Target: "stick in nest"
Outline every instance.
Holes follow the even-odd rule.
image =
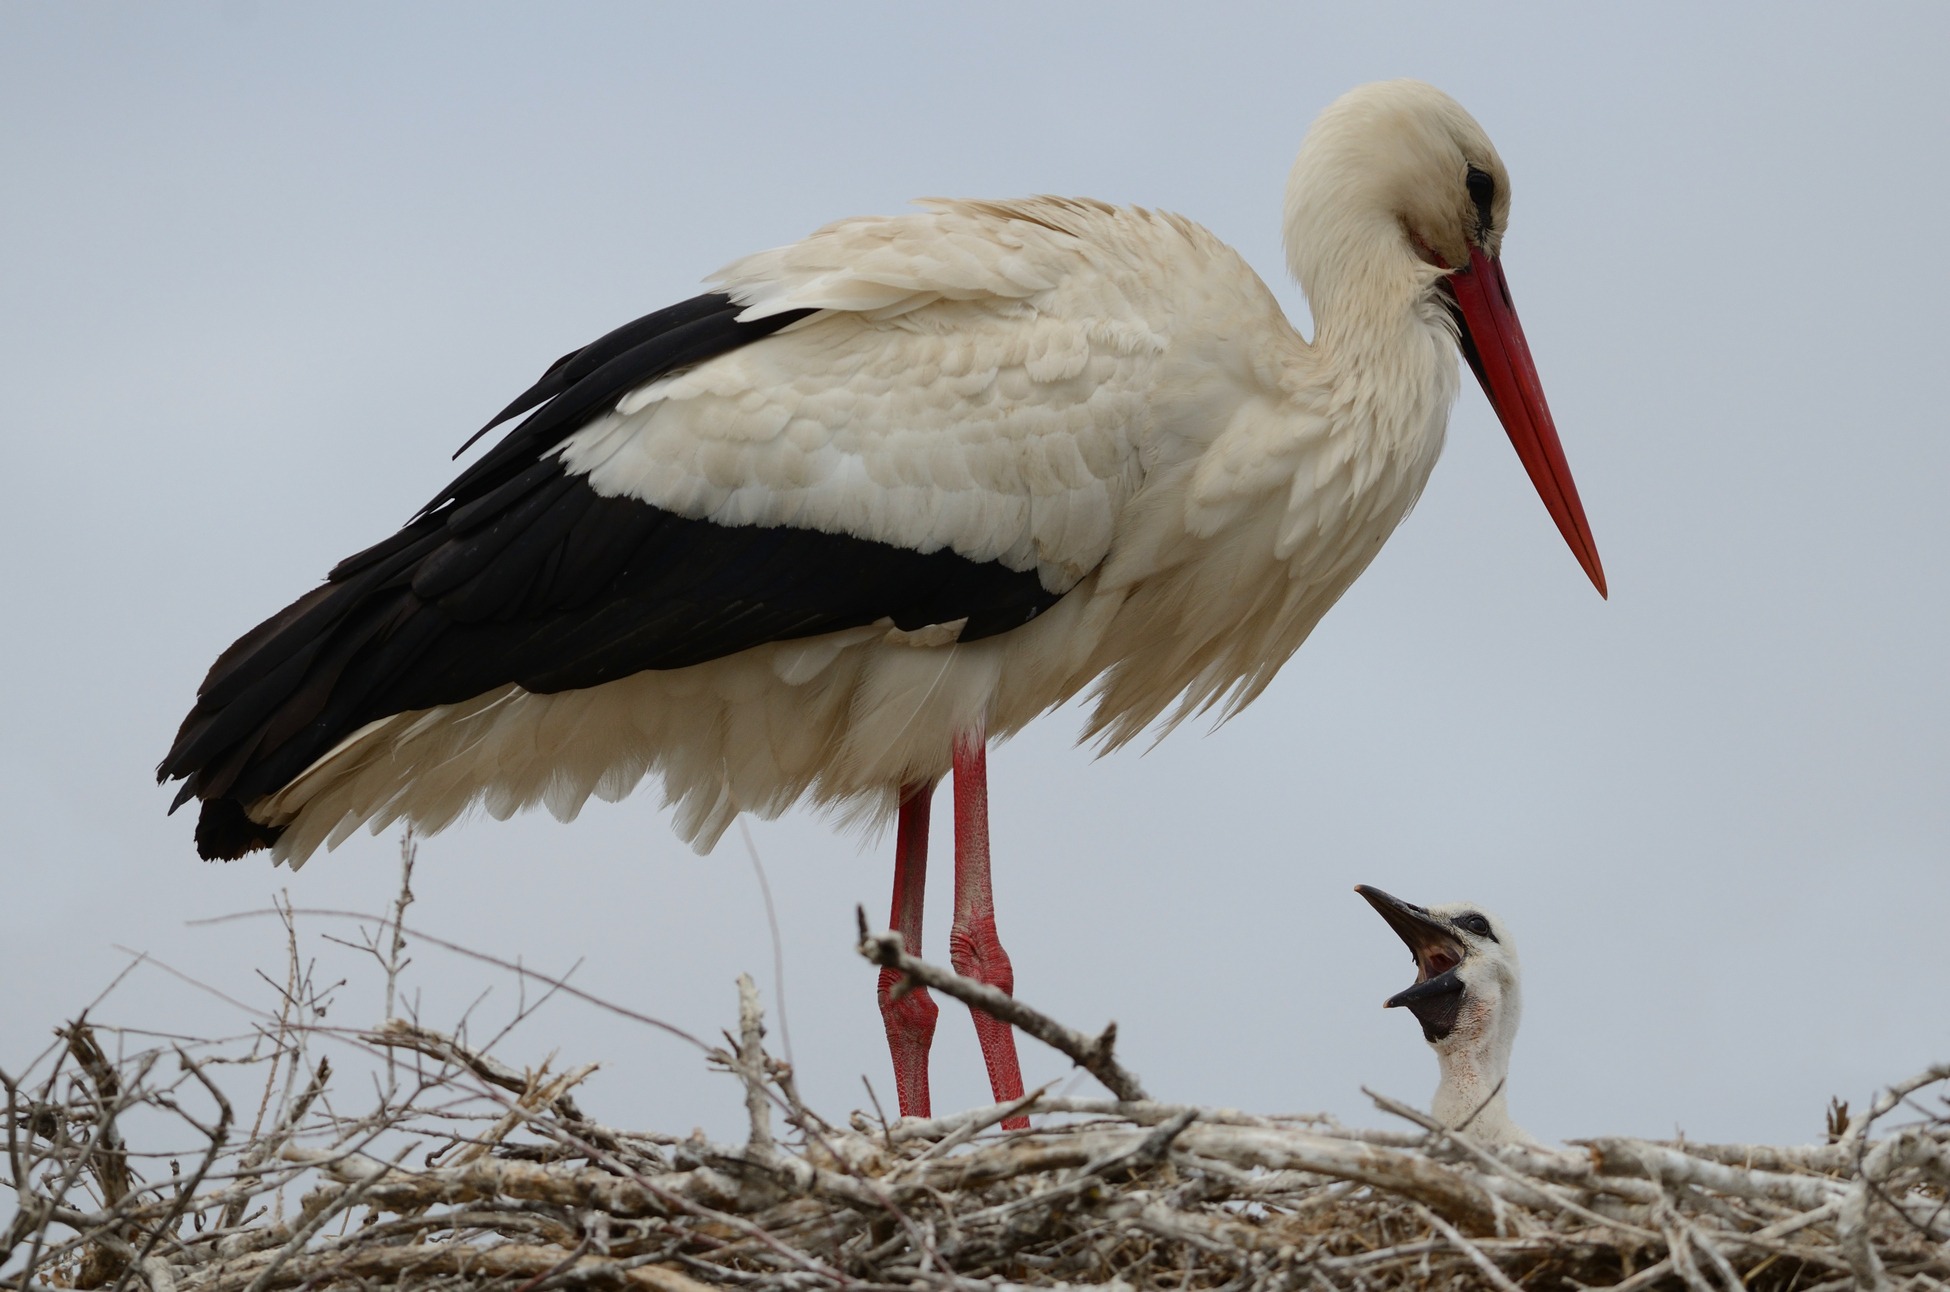
[[[417,1051],[439,1061],[403,1065],[401,1082],[372,1081],[368,1108],[339,1084],[327,1097],[322,1063],[288,1088],[263,1124],[233,1143],[221,1076],[265,1059],[249,1037],[166,1065],[175,1045],[119,1056],[80,1027],[27,1078],[0,1072],[16,1218],[0,1239],[0,1288],[141,1287],[153,1292],[694,1292],[726,1286],[781,1292],[990,1292],[998,1286],[1115,1285],[1137,1292],[1280,1292],[1441,1287],[1687,1289],[1923,1288],[1950,1283],[1950,1115],[1921,1100],[1950,1070],[1933,1070],[1875,1099],[1834,1145],[1789,1149],[1597,1139],[1575,1150],[1487,1149],[1396,1106],[1426,1134],[1345,1129],[1324,1118],[1279,1118],[1147,1101],[1105,1039],[1082,1036],[1012,999],[904,953],[896,939],[862,930],[862,954],[1042,1038],[1103,1079],[1115,1100],[1043,1098],[867,1132],[813,1117],[799,1102],[788,1067],[768,1054],[756,990],[742,981],[737,1027],[715,1059],[744,1085],[743,1142],[617,1130],[592,1123],[566,1092],[586,1069],[513,1066],[430,1028],[392,1022],[374,1031],[306,1029],[308,1045],[337,1045],[332,1064],[383,1065],[382,1052]],[[991,1140],[978,1134],[1039,1099],[1044,1125]],[[255,1205],[278,1188],[311,1187],[289,1223]],[[1871,1139],[1871,1127],[1901,1107],[1918,1116]]]
[[[860,939],[859,953],[873,964],[900,972],[905,980],[896,990],[903,993],[912,983],[938,990],[1019,1029],[1069,1057],[1095,1077],[1119,1099],[1134,1102],[1149,1099],[1137,1079],[1114,1059],[1116,1024],[1112,1021],[1095,1039],[1084,1036],[1000,990],[907,954],[898,931],[871,932],[864,907],[856,908]]]

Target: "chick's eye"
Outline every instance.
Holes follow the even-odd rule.
[[[1489,936],[1491,932],[1487,919],[1481,915],[1472,913],[1459,918],[1457,922],[1458,926],[1478,936]]]

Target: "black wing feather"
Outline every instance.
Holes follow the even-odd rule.
[[[742,324],[729,297],[708,293],[635,321],[562,358],[481,430],[529,414],[394,535],[340,562],[324,583],[244,636],[216,660],[158,775],[186,780],[176,803],[204,798],[197,845],[205,857],[231,857],[275,841],[277,829],[251,821],[242,806],[277,790],[358,726],[393,713],[458,702],[512,682],[539,694],[594,686],[644,670],[686,667],[753,647],[888,620],[907,630],[967,618],[963,641],[1017,628],[1057,601],[1035,574],[970,560],[945,549],[924,553],[844,535],[789,528],[733,527],[678,516],[633,499],[600,496],[552,452],[565,437],[643,383],[761,339],[805,315],[805,311]]]
[[[546,402],[597,372],[604,364],[662,336],[666,336],[694,322],[713,320],[728,312],[735,314],[739,309],[724,295],[710,292],[641,317],[556,360],[532,386],[520,394],[461,446],[454,456],[458,458],[495,427]],[[803,310],[789,317],[805,317]]]

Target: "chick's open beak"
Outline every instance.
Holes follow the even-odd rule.
[[[1450,930],[1430,917],[1427,909],[1405,902],[1369,885],[1356,885],[1356,890],[1382,916],[1410,949],[1417,966],[1416,983],[1384,1001],[1384,1008],[1407,1007],[1416,1017],[1428,1042],[1438,1042],[1453,1032],[1461,1007],[1465,986],[1457,972],[1467,953],[1465,946]]]

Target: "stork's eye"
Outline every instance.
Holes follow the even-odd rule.
[[[1495,182],[1492,176],[1478,167],[1470,166],[1467,171],[1466,186],[1476,210],[1479,236],[1486,235],[1492,226],[1492,211],[1495,194]]]
[[[1494,938],[1489,922],[1484,916],[1474,913],[1462,915],[1454,921],[1456,926],[1475,935]]]

